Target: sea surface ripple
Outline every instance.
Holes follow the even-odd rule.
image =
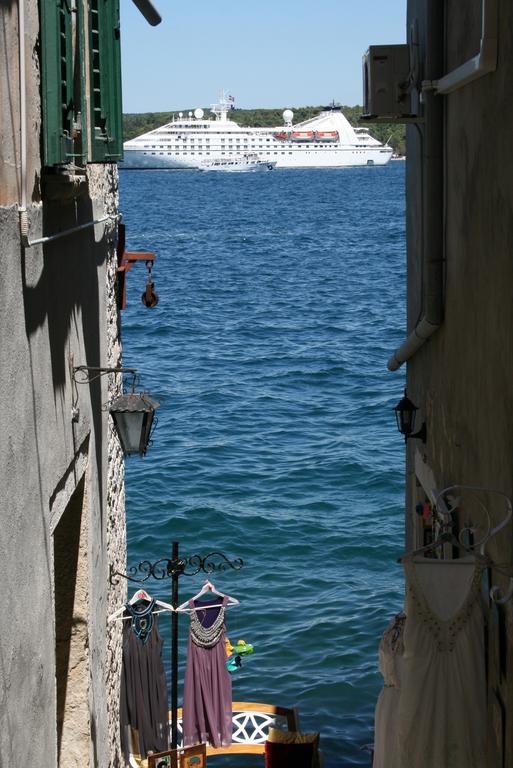
[[[184,556],[216,550],[244,559],[244,568],[215,576],[216,588],[239,598],[241,605],[228,612],[228,631],[232,642],[242,638],[256,647],[233,678],[233,699],[276,703],[299,708],[302,730],[319,730],[327,768],[370,765],[369,752],[361,749],[373,741],[373,711],[381,683],[377,665],[377,644],[390,617],[401,608],[403,583],[395,558],[403,546],[403,441],[397,432],[392,409],[402,394],[403,377],[386,371],[386,359],[403,337],[405,296],[404,163],[394,162],[383,168],[280,171],[258,174],[203,174],[195,172],[121,172],[121,208],[127,228],[127,249],[157,252],[154,277],[160,302],[153,311],[140,302],[146,276],[143,262],[128,273],[128,308],[122,313],[124,365],[138,367],[144,387],[161,403],[154,439],[146,457],[127,461],[126,488],[130,564],[170,556],[171,540],[178,540]],[[196,594],[205,577],[180,578],[180,599]],[[153,595],[170,600],[169,581],[147,584]],[[180,636],[180,676],[185,663],[187,619],[182,618]],[[169,674],[170,622],[161,618],[166,663]]]

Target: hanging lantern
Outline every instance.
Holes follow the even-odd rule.
[[[404,396],[394,408],[398,430],[404,435],[406,441],[410,438],[418,438],[425,442],[426,440],[426,427],[425,422],[417,433],[414,433],[416,416],[418,408],[407,396],[407,392],[405,389]]]
[[[133,392],[118,396],[111,405],[109,410],[114,420],[123,451],[127,455],[134,454],[145,455],[149,444],[154,422],[155,410],[161,405],[146,394]]]

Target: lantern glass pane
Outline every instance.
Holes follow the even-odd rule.
[[[407,411],[403,412],[403,428],[405,434],[409,434],[413,431],[415,420],[415,411]]]
[[[141,439],[141,444],[142,448],[141,453],[145,454],[150,440],[150,436],[152,428],[154,417],[154,410],[149,412],[145,413],[145,418],[143,426],[143,433]]]
[[[115,419],[118,432],[123,449],[126,454],[139,453],[141,442],[141,434],[143,427],[143,422],[147,414],[143,412],[118,412],[112,413]]]

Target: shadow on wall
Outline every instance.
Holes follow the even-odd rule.
[[[41,246],[27,249],[22,253],[21,268],[26,333],[29,351],[33,393],[41,386],[40,366],[45,364],[45,356],[40,360],[36,356],[41,348],[46,355],[44,338],[41,345],[34,345],[34,337],[45,332],[46,325],[50,355],[54,402],[56,406],[69,376],[69,341],[71,336],[82,337],[85,358],[74,363],[91,366],[100,366],[106,364],[103,359],[102,330],[105,325],[105,307],[100,305],[99,267],[105,262],[107,247],[104,233],[99,241],[95,241],[95,231],[92,227],[43,245],[41,259]],[[87,194],[70,201],[44,201],[42,234],[54,233],[93,220],[93,201]],[[102,454],[102,393],[101,382],[99,378],[89,384],[91,415],[94,431],[99,500],[103,499]],[[38,462],[42,458],[38,445]]]

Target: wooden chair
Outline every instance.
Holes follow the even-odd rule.
[[[207,756],[239,754],[265,754],[265,743],[270,727],[276,727],[291,731],[299,731],[299,717],[296,708],[288,708],[262,703],[233,701],[232,706],[233,733],[231,746],[217,748],[207,745]],[[178,739],[181,744],[183,740],[182,717],[182,710],[178,709]]]

